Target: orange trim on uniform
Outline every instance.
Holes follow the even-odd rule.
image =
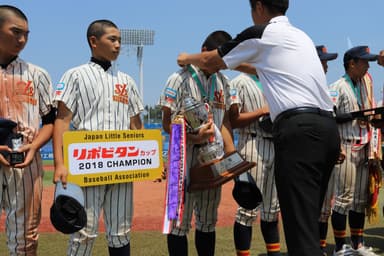
[[[237,250],[237,252],[236,250],[237,256],[250,256],[250,250]]]
[[[268,243],[270,244],[266,244],[266,248],[268,252],[276,252],[280,251],[280,243]]]
[[[334,230],[334,236],[337,238],[345,238],[346,236],[346,230]]]
[[[322,248],[326,247],[327,243],[326,240],[320,240],[320,247],[324,247]]]
[[[363,231],[364,233],[363,229],[351,229],[353,228],[350,229],[351,235],[358,236],[363,236]]]

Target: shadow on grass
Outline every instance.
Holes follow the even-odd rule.
[[[384,255],[384,227],[373,227],[365,229],[364,233],[364,240],[366,245],[373,248],[376,254],[383,255]]]

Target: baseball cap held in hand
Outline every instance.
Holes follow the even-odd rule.
[[[262,201],[262,195],[254,180],[252,176],[249,172],[245,172],[240,175],[234,178],[235,183],[232,192],[232,194],[235,200],[238,204],[240,206],[243,208],[250,210],[255,209]]]
[[[67,183],[67,187],[65,189],[60,181],[56,185],[54,202],[53,203],[50,210],[50,218],[51,222],[56,229],[61,232],[65,234],[70,234],[78,231],[86,225],[87,219],[86,213],[84,207],[84,197],[82,189],[78,185],[71,183]]]
[[[13,130],[17,125],[17,123],[12,121],[12,120],[1,118],[0,119],[0,145],[6,145],[12,149],[11,136],[13,134]],[[5,157],[7,157],[9,153],[8,151],[0,151],[1,154]]]
[[[13,122],[14,121],[8,119],[0,118],[0,145],[7,145],[7,142],[9,137],[12,132],[12,131],[17,125],[17,123]]]

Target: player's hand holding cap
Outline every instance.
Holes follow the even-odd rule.
[[[70,234],[78,231],[86,225],[87,219],[86,213],[84,207],[84,196],[81,187],[75,184],[71,183],[67,183],[65,189],[62,183],[58,182],[56,185],[54,201],[51,207],[50,212],[50,216],[51,222],[56,229],[61,232],[65,234]]]
[[[232,192],[232,194],[235,200],[238,204],[240,206],[243,208],[250,210],[255,209],[262,201],[262,195],[254,180],[252,176],[249,172],[245,172],[240,175],[234,178],[235,183]]]

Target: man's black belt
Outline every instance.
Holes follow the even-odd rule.
[[[330,111],[327,111],[319,108],[307,107],[297,107],[299,108],[295,108],[287,110],[282,112],[275,118],[274,123],[278,123],[281,120],[286,119],[293,116],[300,114],[308,113],[315,114],[322,116],[331,117],[329,118],[334,118],[334,112]]]

